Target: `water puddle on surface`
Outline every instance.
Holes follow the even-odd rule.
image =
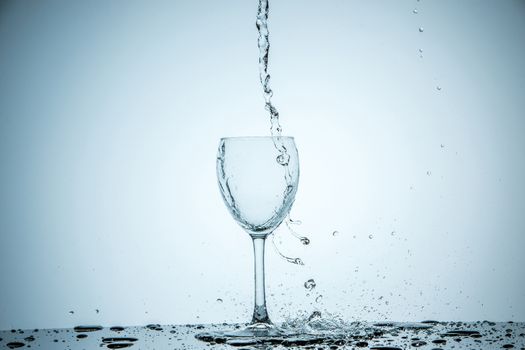
[[[281,325],[281,329],[289,335],[255,338],[230,338],[222,336],[212,331],[199,334],[196,338],[212,344],[225,344],[246,349],[295,348],[318,349],[353,349],[358,348],[391,350],[396,349],[421,348],[426,349],[502,349],[508,348],[525,349],[525,323],[496,323],[484,321],[470,323],[454,322],[425,322],[415,323],[399,322],[365,323],[356,322],[346,323],[340,320],[324,319],[318,313],[305,322],[298,320]]]
[[[385,350],[418,348],[423,349],[452,349],[457,350],[484,349],[525,349],[525,322],[491,322],[487,321],[469,322],[441,322],[433,321],[411,322],[381,322],[377,323],[347,322],[332,315],[325,316],[317,311],[308,316],[286,321],[278,327],[288,334],[282,336],[242,338],[230,338],[217,335],[226,329],[234,330],[243,329],[246,324],[176,325],[150,325],[139,327],[86,327],[86,331],[79,331],[80,327],[73,329],[10,330],[0,331],[0,349],[22,349],[26,348],[47,349],[119,349],[123,348],[138,349],[208,349],[212,348],[225,349],[278,349],[291,348],[320,350],[353,349],[381,349]],[[110,328],[119,328],[118,333]],[[87,335],[79,338],[78,335]]]

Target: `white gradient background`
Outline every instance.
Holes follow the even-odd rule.
[[[109,325],[247,321],[252,313],[252,255],[250,239],[231,218],[221,200],[215,177],[216,147],[221,136],[267,135],[269,126],[258,81],[255,18],[256,0],[246,1],[1,1],[0,10],[0,328],[69,327],[82,323]],[[271,316],[278,321],[297,311],[330,310],[350,319],[381,320],[525,320],[525,204],[525,68],[525,1],[342,1],[273,0],[270,14],[272,85],[286,135],[295,136],[301,159],[300,187],[292,213],[313,242],[305,247],[281,229],[282,251],[304,259],[304,268],[286,263],[267,247],[268,301]],[[302,284],[311,277],[318,283],[314,295],[307,296]],[[321,303],[312,302],[317,293],[324,295]]]

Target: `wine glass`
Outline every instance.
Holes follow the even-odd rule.
[[[266,137],[230,137],[221,139],[219,144],[216,167],[219,186],[224,201],[230,213],[237,222],[252,238],[254,251],[255,300],[252,320],[246,328],[239,331],[225,332],[225,336],[240,337],[269,336],[281,335],[283,333],[273,325],[268,315],[265,297],[264,256],[265,240],[282,222],[288,214],[294,201],[299,179],[299,163],[298,154],[293,137],[275,136]]]

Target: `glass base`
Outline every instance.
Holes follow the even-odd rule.
[[[229,330],[201,333],[194,336],[199,340],[212,343],[225,343],[234,346],[267,345],[274,345],[295,346],[319,344],[326,339],[326,336],[307,334],[301,334],[281,329],[271,324],[261,323],[249,324],[245,329],[233,330]]]
[[[282,337],[287,335],[287,333],[281,330],[272,324],[264,323],[255,323],[248,325],[246,328],[239,330],[226,331],[222,333],[228,337],[240,338],[275,337]]]

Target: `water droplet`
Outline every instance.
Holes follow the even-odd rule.
[[[124,330],[125,328],[121,326],[114,326],[110,328],[110,330],[116,332],[120,332]]]
[[[107,345],[107,348],[112,349],[121,349],[130,347],[134,344],[130,343],[112,343]]]
[[[424,32],[424,28],[423,27],[419,27],[419,31],[420,33]]]
[[[98,325],[90,325],[86,326],[77,326],[72,329],[76,332],[83,332],[81,333],[90,332],[99,331],[103,329],[103,327]]]
[[[411,345],[414,347],[418,347],[428,344],[424,341],[416,340],[418,341],[414,341]]]
[[[223,300],[221,298],[217,298],[216,301],[219,303],[223,303]]]
[[[276,160],[280,165],[285,166],[289,164],[289,162],[290,156],[286,153],[281,153],[281,154],[277,156]]]
[[[303,237],[300,239],[303,245],[308,245],[310,244],[310,240],[306,237]]]
[[[439,91],[443,90],[442,89],[442,87],[438,85],[437,87],[436,85],[436,89]]]
[[[315,302],[319,303],[322,299],[324,297],[322,295],[318,295],[315,300]]]
[[[310,279],[304,283],[304,287],[308,290],[310,291],[312,290],[316,287],[316,283],[315,283],[314,279]]]
[[[339,233],[336,229],[335,231],[333,231],[332,235],[335,236],[339,235]]]
[[[102,342],[103,344],[107,344],[107,348],[112,349],[120,349],[130,347],[134,345],[132,344],[138,340],[137,338],[129,337],[109,337],[107,338],[102,338]]]
[[[368,238],[371,239],[373,239],[373,235],[371,234],[369,234]]]
[[[418,14],[418,9],[416,8],[412,11],[413,13],[414,14]]]
[[[291,261],[291,262],[298,265],[304,265],[304,264],[300,258],[296,258]]]
[[[321,316],[322,316],[320,311],[315,311],[309,316],[308,321],[309,322],[313,320],[321,318]]]
[[[292,224],[297,225],[301,225],[302,223],[302,221],[300,220],[294,220],[290,218],[288,218],[289,223]]]
[[[395,231],[392,231],[391,234],[391,236],[394,236],[395,235]]]
[[[152,330],[158,331],[162,331],[164,329],[158,324],[150,324],[146,325],[146,328]]]

